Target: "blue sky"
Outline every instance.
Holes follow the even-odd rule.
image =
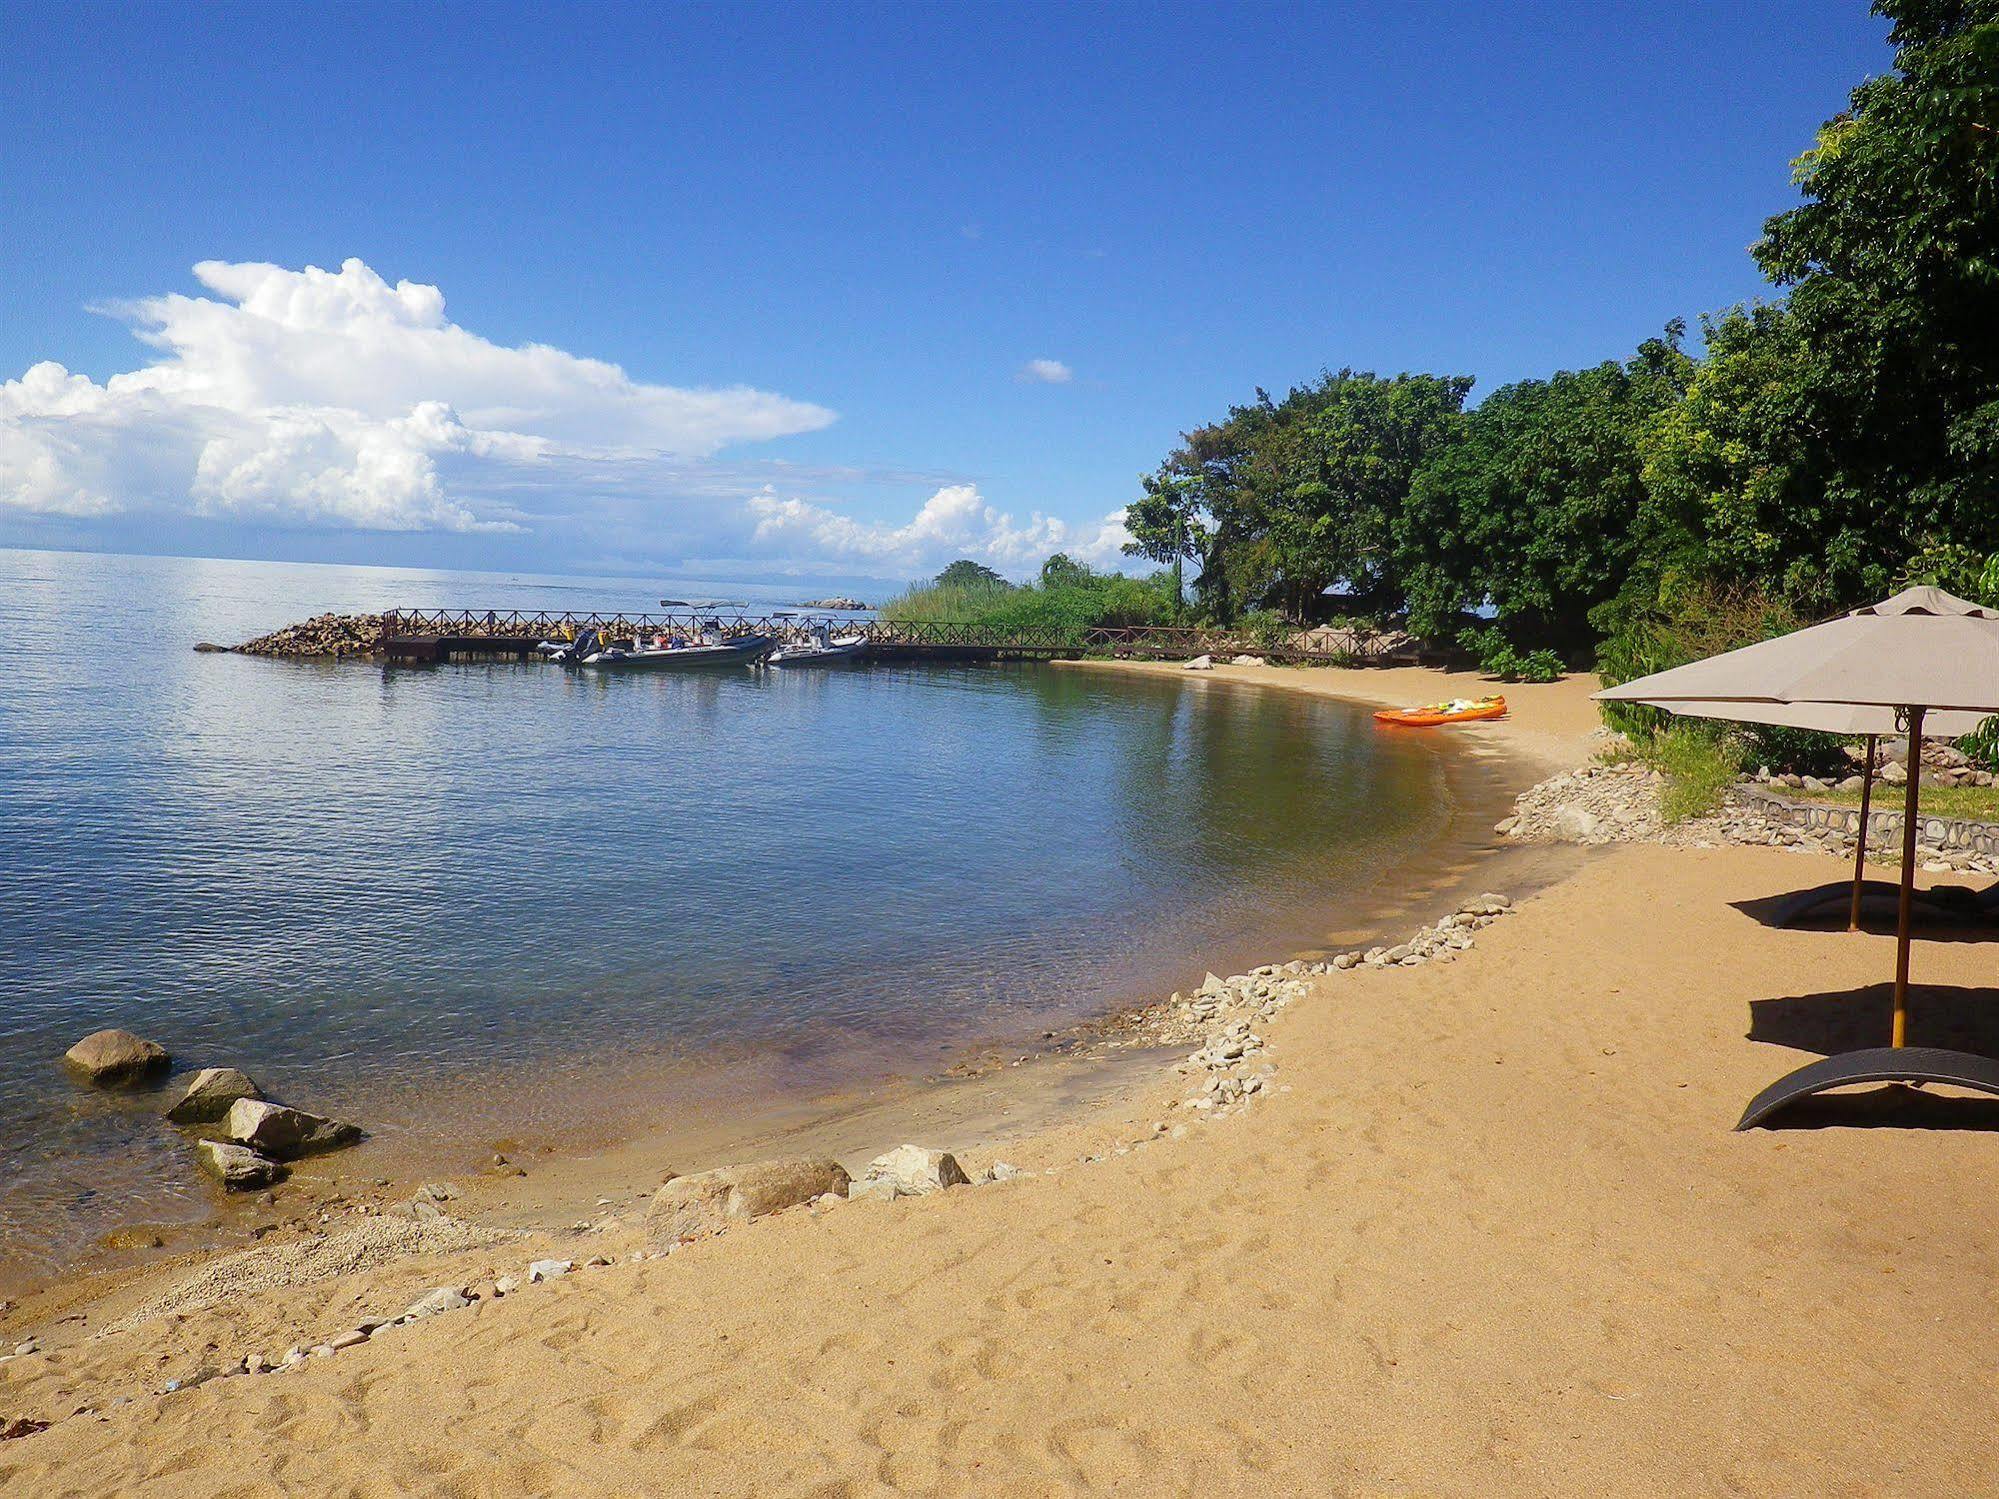
[[[902,579],[964,552],[1020,572],[1056,546],[1113,556],[1115,514],[1183,428],[1330,366],[1465,372],[1493,385],[1626,353],[1664,323],[1764,291],[1746,252],[1764,217],[1794,201],[1787,165],[1861,77],[1890,66],[1884,26],[1857,3],[1170,6],[253,7],[5,4],[0,13],[0,544],[474,566]]]

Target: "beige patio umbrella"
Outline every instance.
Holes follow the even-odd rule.
[[[1600,691],[1598,699],[1646,704],[1674,712],[1858,733],[1905,732],[1916,745],[1926,734],[1963,732],[1999,709],[1999,613],[1931,587],[1917,587],[1827,622]],[[1915,853],[1919,810],[1920,758],[1914,756],[1905,794],[1891,1050],[1906,1047],[1906,1011]],[[1816,1064],[1794,1076],[1808,1090],[1885,1075],[1930,1076],[1913,1068],[1887,1070],[1870,1052],[1828,1061],[1856,1063],[1844,1068]],[[1971,1084],[1999,1092],[1999,1065],[1925,1048],[1928,1058],[1955,1059],[1938,1080],[1967,1081],[1960,1073],[1981,1073]],[[1758,1104],[1777,1093],[1772,1109],[1798,1095],[1779,1084],[1750,1106],[1743,1123],[1756,1122]],[[1966,1068],[1959,1063],[1986,1063],[1985,1068]]]

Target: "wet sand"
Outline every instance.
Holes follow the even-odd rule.
[[[517,1241],[361,1271],[112,1330],[161,1279],[123,1282],[60,1319],[46,1303],[9,1314],[8,1338],[38,1334],[46,1351],[0,1364],[0,1416],[85,1414],[0,1448],[0,1487],[27,1493],[781,1493],[1917,1494],[1989,1492],[1993,1332],[1999,1317],[1999,1177],[1991,1169],[1995,1106],[1942,1096],[1827,1105],[1780,1131],[1730,1131],[1748,1096],[1809,1056],[1884,1032],[1889,938],[1764,926],[1759,901],[1838,874],[1837,861],[1771,850],[1645,847],[1575,854],[1573,876],[1527,897],[1456,963],[1329,975],[1266,1029],[1276,1084],[1247,1111],[1209,1123],[1173,1106],[1188,1086],[1132,1047],[1127,1075],[1035,1111],[1018,1103],[1012,1066],[966,1082],[975,1167],[1001,1148],[1026,1177],[913,1201],[788,1212],[655,1260],[628,1262],[642,1193],[678,1161],[623,1159],[588,1231],[540,1228]],[[284,1374],[229,1378],[161,1396],[164,1381],[394,1312],[425,1287],[513,1272],[543,1252],[618,1261],[409,1327]],[[1917,949],[1917,1039],[1979,1037],[1999,991],[1991,942],[1938,941]],[[949,1144],[950,1111],[857,1121],[854,1156],[908,1137]],[[1583,692],[1572,684],[1517,704],[1519,732],[1561,738]],[[464,1216],[508,1228],[511,1220],[503,1197]]]

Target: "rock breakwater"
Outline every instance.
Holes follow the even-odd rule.
[[[376,614],[350,614],[328,613],[268,633],[229,649],[240,654],[269,657],[310,658],[335,658],[381,655],[386,634],[386,615]],[[196,646],[197,650],[214,647]]]

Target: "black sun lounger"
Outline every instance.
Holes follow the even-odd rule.
[[[1879,1047],[1838,1054],[1815,1061],[1783,1077],[1752,1099],[1735,1129],[1748,1130],[1791,1103],[1834,1087],[1869,1083],[1933,1083],[1961,1087],[1999,1096],[1999,1059],[1949,1049],[1925,1047]]]

